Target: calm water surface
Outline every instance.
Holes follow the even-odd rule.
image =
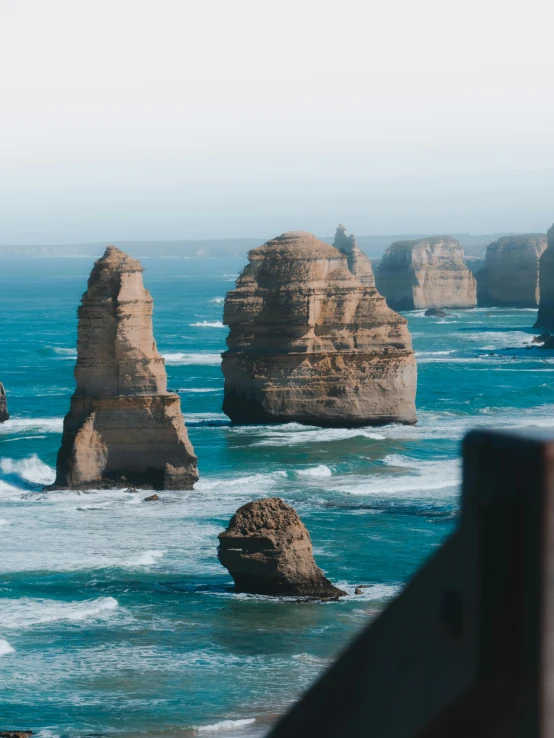
[[[168,367],[169,386],[179,394],[200,465],[201,480],[192,493],[164,493],[161,504],[143,503],[144,495],[122,492],[40,494],[41,486],[52,481],[63,421],[73,389],[77,306],[93,261],[86,259],[0,259],[0,378],[7,388],[12,419],[0,427],[0,728],[34,729],[42,738],[98,733],[116,736],[194,734],[263,735],[267,716],[284,711],[451,531],[458,511],[460,439],[473,426],[554,426],[554,354],[524,347],[531,340],[535,311],[487,309],[451,313],[446,319],[425,318],[420,311],[408,315],[419,365],[418,426],[356,429],[320,429],[296,425],[232,427],[221,412],[222,384],[220,353],[225,347],[226,331],[221,322],[223,298],[243,264],[243,259],[144,259],[145,281],[155,300],[155,335]],[[231,579],[216,559],[217,536],[237,508],[253,498],[277,494],[295,506],[310,531],[320,567],[351,596],[338,603],[305,604],[233,594]],[[358,584],[368,585],[361,596],[352,594]]]

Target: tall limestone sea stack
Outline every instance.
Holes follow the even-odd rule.
[[[539,260],[547,246],[546,234],[523,234],[504,237],[492,243],[487,247],[485,267],[478,273],[478,305],[491,306],[525,308],[536,308],[539,303]]]
[[[554,330],[554,225],[547,231],[547,247],[540,259],[539,275],[540,289],[540,300],[538,316],[534,327],[549,330]]]
[[[288,232],[249,252],[249,263],[225,299],[224,320],[230,329],[222,364],[225,381],[223,410],[235,423],[294,422],[334,427],[384,424],[392,422],[415,423],[416,364],[406,320],[390,309],[375,288],[366,286],[348,270],[346,255],[307,232]]]
[[[64,423],[63,438],[57,461],[56,487],[85,488],[137,486],[158,489],[191,489],[198,478],[196,457],[187,435],[178,395],[168,392],[164,361],[158,352],[153,336],[152,321],[153,300],[143,285],[141,264],[111,245],[94,266],[78,312],[78,355],[75,373],[77,387]]]
[[[346,228],[342,223],[337,228],[333,245],[336,248],[342,253],[346,255],[349,270],[355,276],[366,286],[375,289],[375,278],[373,272],[371,261],[363,251],[358,246],[356,238],[353,234],[349,236],[346,235]]]
[[[375,274],[377,289],[386,297],[387,303],[392,309],[405,310],[436,308],[472,308],[477,304],[475,278],[464,262],[464,252],[458,241],[448,236],[440,236],[416,240],[398,241],[394,243],[387,249]]]
[[[9,419],[9,415],[7,405],[7,400],[6,393],[4,387],[2,383],[0,383],[0,423],[5,421]]]

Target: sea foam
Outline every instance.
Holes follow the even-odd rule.
[[[168,365],[207,365],[216,366],[221,363],[221,354],[217,353],[188,353],[177,352],[173,353],[166,353],[162,355]]]
[[[232,731],[245,726],[254,724],[257,720],[254,718],[246,718],[248,719],[226,720],[210,725],[195,727],[194,730],[198,733],[211,732],[215,733],[216,732]]]

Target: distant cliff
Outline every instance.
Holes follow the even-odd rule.
[[[548,230],[547,237],[548,246],[540,258],[539,276],[540,288],[540,302],[537,320],[534,327],[549,330],[554,330],[554,225]]]
[[[546,234],[522,234],[499,239],[488,246],[484,268],[476,275],[478,283],[478,303],[485,306],[526,307],[537,307],[539,303],[539,260],[547,246]]]
[[[440,236],[416,240],[395,242],[388,248],[375,273],[377,289],[387,300],[388,305],[393,309],[406,310],[448,307],[459,308],[468,308],[476,306],[476,280],[464,262],[464,252],[457,240],[449,236]]]

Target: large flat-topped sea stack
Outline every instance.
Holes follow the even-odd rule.
[[[224,320],[230,329],[222,365],[225,378],[223,411],[236,423],[296,422],[326,426],[376,425],[394,422],[415,423],[416,364],[406,320],[389,308],[376,290],[364,285],[348,270],[346,255],[307,232],[288,232],[249,252],[249,263],[225,299]]]
[[[0,422],[4,422],[9,419],[9,415],[7,405],[7,400],[6,393],[4,387],[2,383],[0,383]]]
[[[359,248],[356,238],[353,234],[349,236],[346,235],[346,228],[342,223],[337,228],[333,245],[336,248],[342,253],[346,255],[349,270],[367,287],[375,288],[375,281],[371,261],[363,251]]]
[[[62,445],[58,455],[55,486],[75,488],[120,487],[134,486],[158,489],[191,489],[197,478],[197,461],[185,427],[178,395],[168,392],[164,361],[158,352],[153,336],[152,321],[153,300],[143,285],[142,266],[117,248],[108,247],[103,257],[95,263],[78,312],[78,355],[75,373],[77,387],[64,423]]]
[[[524,308],[536,308],[539,303],[539,260],[547,246],[547,234],[523,234],[519,235],[503,237],[492,243],[487,248],[485,266],[478,276],[478,304],[485,306],[498,306]]]
[[[385,296],[389,307],[400,310],[406,310],[434,308],[471,308],[476,306],[476,280],[464,262],[464,252],[458,241],[448,236],[441,236],[417,240],[397,241],[388,248],[375,274],[378,291]]]
[[[535,327],[550,330],[554,330],[554,225],[548,230],[547,237],[547,247],[540,258],[539,276],[540,288],[540,301],[538,315]]]

